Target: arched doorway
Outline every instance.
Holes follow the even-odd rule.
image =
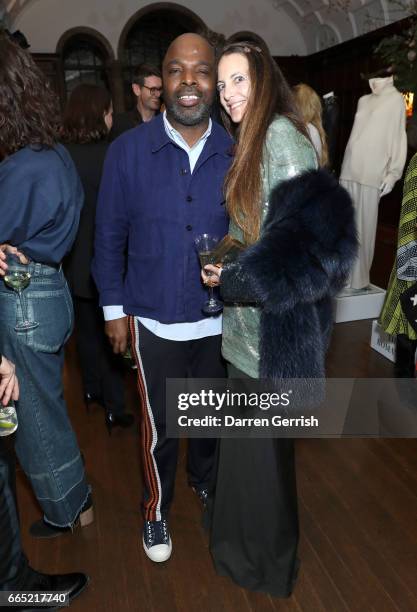
[[[63,68],[66,97],[79,83],[90,83],[104,86],[108,89],[112,89],[108,73],[108,63],[113,57],[113,52],[109,43],[101,34],[93,29],[85,27],[78,27],[68,30],[60,39],[57,46],[57,52],[61,58]]]
[[[122,63],[126,106],[128,107],[132,105],[131,90],[132,72],[137,65],[144,62],[161,67],[162,60],[169,45],[176,37],[186,32],[197,32],[202,33],[207,30],[205,24],[195,13],[177,4],[164,2],[149,5],[135,13],[127,23],[121,34],[118,49],[118,56]]]
[[[239,31],[230,36],[227,40],[227,43],[247,42],[251,42],[256,45],[258,45],[262,49],[268,49],[267,45],[263,38],[254,32],[250,31]]]

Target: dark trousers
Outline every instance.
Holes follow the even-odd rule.
[[[411,340],[406,334],[398,334],[396,338],[396,360],[394,368],[395,376],[398,378],[413,378],[415,375],[416,365],[415,360],[415,356],[417,345],[417,340]]]
[[[287,597],[291,594],[298,570],[297,551],[299,533],[295,465],[294,440],[283,438],[233,438],[223,437],[219,441],[215,494],[209,500],[207,516],[210,522],[210,549],[216,570],[221,575],[230,577],[236,583],[246,589],[265,592],[277,597]],[[242,389],[249,393],[253,390],[250,377],[233,366],[228,364],[228,374],[230,378],[242,379]]]
[[[104,332],[104,321],[102,311],[96,300],[85,299],[74,296],[74,304],[77,346],[84,388],[84,392],[103,398],[106,411],[120,414],[124,412],[125,405],[124,388],[124,365],[122,357],[114,354]]]
[[[142,412],[141,424],[142,452],[144,479],[144,496],[143,507],[145,520],[159,520],[167,515],[173,497],[178,453],[179,439],[166,438],[166,409],[171,409],[166,404],[166,393],[165,384],[166,378],[225,378],[225,366],[221,356],[221,335],[188,341],[173,341],[160,338],[145,328],[136,317],[129,317],[129,324],[132,340],[132,350],[138,366],[138,376],[137,380]],[[211,477],[216,443],[216,439],[190,439],[188,445],[187,467],[189,484],[198,489],[208,488]]]
[[[15,461],[10,441],[0,438],[0,590],[13,590],[18,587],[25,576],[28,565],[27,561],[21,546],[19,525],[16,502],[15,479]]]

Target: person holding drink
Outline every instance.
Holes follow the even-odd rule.
[[[0,354],[0,400],[3,406],[3,407],[8,406],[11,401],[17,401],[19,394],[19,386],[15,371],[15,365]]]
[[[122,353],[126,350],[128,326],[132,337],[132,351],[138,367],[138,387],[141,403],[142,460],[144,476],[143,512],[144,516],[143,545],[146,555],[154,562],[164,562],[171,556],[172,544],[168,526],[168,513],[173,497],[178,451],[178,439],[168,439],[165,429],[166,398],[165,378],[222,378],[225,372],[220,352],[221,338],[221,317],[205,316],[202,310],[208,295],[200,280],[200,266],[193,240],[205,232],[221,239],[227,232],[228,223],[223,196],[223,180],[231,161],[231,139],[222,128],[209,118],[215,91],[214,51],[206,39],[191,33],[178,37],[171,44],[163,61],[163,85],[166,110],[151,121],[123,134],[110,145],[104,167],[97,209],[95,249],[93,272],[106,318],[106,331],[115,352]],[[211,477],[215,445],[214,439],[189,439],[187,468],[189,483],[204,503]]]
[[[228,363],[229,378],[245,379],[245,385],[258,378],[276,381],[286,378],[324,378],[324,358],[329,340],[332,321],[331,297],[342,288],[355,254],[356,243],[352,204],[348,195],[326,171],[317,169],[316,155],[285,79],[267,50],[248,42],[226,44],[219,61],[217,83],[225,126],[237,139],[235,156],[225,182],[227,205],[231,220],[229,234],[246,247],[235,261],[220,266],[206,265],[202,273],[203,281],[210,286],[220,285],[224,303],[222,352]],[[250,438],[222,438],[219,442],[217,478],[213,499],[209,501],[210,547],[217,573],[230,576],[239,586],[285,598],[291,594],[297,575],[298,520],[293,439],[284,438]]]
[[[56,133],[59,121],[58,102],[43,74],[33,61],[29,53],[19,47],[4,34],[0,34],[0,149],[3,158],[0,164],[0,243],[14,245],[22,255],[16,257],[11,253],[2,269],[3,279],[0,283],[0,319],[2,327],[0,351],[10,356],[18,369],[20,384],[20,395],[18,403],[19,423],[16,433],[16,452],[45,516],[30,527],[33,537],[53,537],[73,527],[78,521],[84,526],[93,520],[91,497],[78,444],[68,416],[63,394],[62,373],[65,343],[72,332],[73,314],[71,298],[60,262],[75,240],[83,198],[82,187],[71,158],[65,148],[57,144]]]
[[[12,452],[13,447],[0,438],[0,522],[1,544],[0,567],[0,591],[12,591],[14,605],[13,609],[17,611],[27,609],[35,610],[46,609],[42,606],[18,604],[20,591],[43,591],[48,590],[54,595],[66,595],[69,603],[82,592],[90,580],[85,573],[49,574],[38,572],[31,567],[22,549],[16,499],[16,492],[15,461]],[[17,401],[19,397],[19,386],[14,364],[4,356],[0,354],[0,401],[3,406],[7,406],[11,400]],[[5,254],[0,249],[0,270],[7,270],[3,265]]]
[[[7,436],[15,432],[17,428],[17,416],[14,401],[18,399],[19,391],[18,381],[15,372],[15,365],[0,354],[0,400],[2,405],[0,405],[0,437]],[[3,253],[0,250],[0,257],[5,257]]]

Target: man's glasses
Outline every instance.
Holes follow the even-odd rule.
[[[149,87],[145,85],[142,85],[142,87],[144,87],[149,90],[150,94],[153,96],[159,96],[161,95],[163,90],[162,87]]]

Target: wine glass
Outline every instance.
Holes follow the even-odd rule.
[[[8,266],[8,269],[4,277],[4,281],[5,285],[17,292],[19,299],[22,313],[23,321],[15,325],[15,331],[28,331],[37,328],[39,324],[35,321],[31,321],[28,319],[27,310],[22,294],[23,290],[30,284],[31,274],[24,269],[25,264],[21,264],[18,256],[8,252],[6,261]]]
[[[6,436],[10,435],[16,431],[18,424],[17,415],[13,400],[10,400],[7,406],[0,405],[0,437]]]
[[[194,241],[195,247],[199,257],[200,263],[202,268],[208,264],[214,264],[216,263],[213,258],[213,252],[218,242],[218,238],[206,233],[196,237]],[[214,296],[214,288],[209,285],[209,299],[204,304],[202,311],[208,315],[215,315],[219,313],[223,310],[223,306]],[[212,273],[210,272],[205,272],[209,277]]]

